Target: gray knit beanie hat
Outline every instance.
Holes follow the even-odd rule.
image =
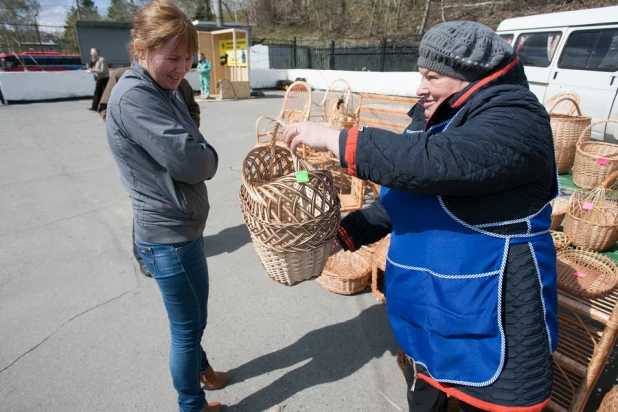
[[[511,46],[492,30],[488,27],[478,23],[466,21],[452,21],[439,24],[433,27],[423,36],[419,48],[418,66],[448,76],[472,82],[479,80],[500,67],[511,58],[514,52]]]

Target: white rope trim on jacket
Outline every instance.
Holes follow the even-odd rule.
[[[393,261],[387,255],[387,260],[393,265],[402,269],[420,271],[429,273],[434,276],[439,278],[450,279],[467,279],[487,277],[496,275],[500,273],[500,269],[495,271],[488,272],[475,274],[459,275],[447,275],[438,273],[426,268],[421,267],[404,265]]]
[[[502,289],[504,276],[502,275],[500,277],[498,289],[498,300],[496,308],[497,312],[497,321],[500,332],[501,340],[501,344],[500,363],[494,375],[489,380],[482,382],[471,382],[456,380],[442,379],[438,379],[432,376],[429,370],[425,364],[421,362],[415,362],[425,367],[428,375],[435,381],[459,385],[478,387],[484,387],[493,384],[498,378],[504,367],[506,355],[506,341],[504,329],[502,325]],[[506,266],[509,247],[509,239],[506,240],[500,272],[503,274]]]
[[[528,243],[529,248],[532,255],[539,284],[540,294],[540,300],[542,305],[543,313],[543,321],[544,323],[549,345],[549,353],[552,354],[552,341],[551,336],[547,322],[547,315],[545,303],[543,296],[543,284],[537,260],[536,255],[533,244],[529,241]]]

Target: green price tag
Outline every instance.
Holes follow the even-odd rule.
[[[297,171],[295,174],[297,183],[304,183],[309,182],[309,176],[307,171]]]

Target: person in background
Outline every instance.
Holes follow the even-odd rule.
[[[552,386],[552,354],[557,345],[556,253],[549,230],[551,219],[550,201],[558,195],[557,173],[549,115],[528,87],[522,64],[510,45],[488,27],[474,22],[452,21],[436,25],[424,35],[419,46],[418,68],[422,78],[416,93],[422,99],[409,111],[413,121],[401,135],[371,127],[356,127],[338,132],[310,122],[288,124],[282,136],[293,152],[301,142],[317,150],[333,152],[351,175],[382,185],[379,199],[364,209],[349,214],[341,221],[335,249],[355,250],[391,234],[384,285],[387,311],[393,333],[407,360],[405,370],[409,411],[447,411],[447,393],[460,400],[461,411],[541,412],[550,402]]]
[[[183,78],[190,69],[198,46],[198,38],[195,26],[172,0],[154,0],[139,10],[135,17],[130,46],[135,60],[112,90],[107,106],[106,125],[109,146],[119,168],[122,182],[132,201],[134,214],[135,242],[139,254],[160,289],[169,320],[171,343],[169,362],[173,384],[178,394],[178,405],[181,412],[217,412],[221,410],[220,402],[207,403],[201,381],[207,389],[221,389],[229,380],[228,374],[213,370],[201,345],[202,337],[206,326],[209,283],[207,265],[202,237],[209,211],[207,188],[204,182],[213,178],[218,168],[218,153],[203,137],[177,91]]]
[[[186,105],[192,119],[199,129],[200,124],[200,109],[199,105],[195,100],[193,90],[191,86],[187,80],[183,77],[177,90],[180,96]],[[119,68],[114,70],[110,76],[109,81],[101,97],[98,108],[99,114],[104,121],[106,120],[107,104],[112,90],[122,76],[130,67],[126,67],[124,68]],[[151,275],[139,254],[134,241],[135,235],[135,231],[133,226],[132,238],[133,250],[134,256],[138,263],[142,274],[151,278]]]
[[[90,51],[91,59],[90,67],[86,70],[94,75],[95,82],[95,88],[91,106],[88,110],[97,111],[100,100],[104,90],[105,89],[109,79],[109,72],[105,58],[99,55],[99,50],[93,47]]]
[[[204,53],[199,53],[198,59],[197,70],[200,75],[200,81],[202,96],[202,98],[207,99],[211,99],[210,94],[210,77],[211,65],[209,61],[205,57]]]

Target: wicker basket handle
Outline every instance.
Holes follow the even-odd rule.
[[[594,122],[592,123],[583,130],[579,138],[578,139],[577,144],[579,144],[582,142],[588,131],[590,131],[594,126],[605,123],[614,123],[618,124],[618,120],[607,119]]]
[[[558,99],[557,100],[549,111],[549,114],[552,114],[553,110],[557,107],[557,105],[566,100],[570,101],[574,104],[578,114],[578,116],[582,116],[582,113],[578,104],[575,100],[569,97],[566,96]]]
[[[618,177],[618,171],[614,171],[609,175],[607,177],[601,184],[601,187],[607,189],[611,188],[611,187],[615,182],[615,181]]]

